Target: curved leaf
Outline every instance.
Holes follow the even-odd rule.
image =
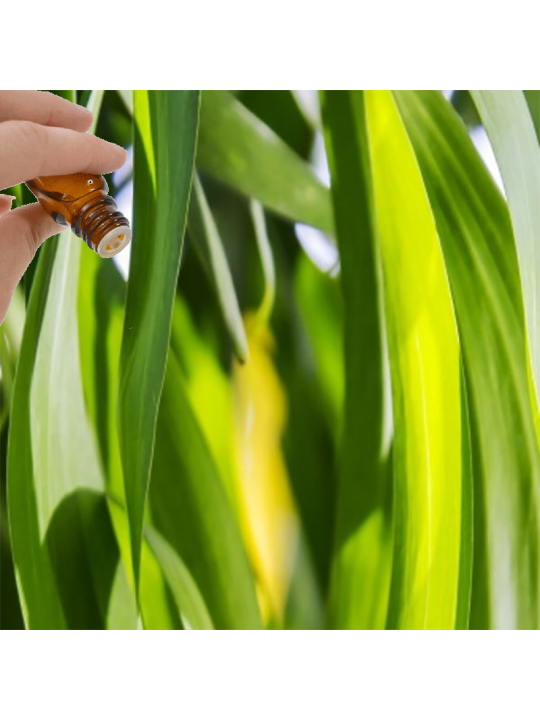
[[[242,318],[227,259],[219,232],[199,179],[195,175],[193,183],[193,191],[190,204],[188,219],[188,230],[196,250],[201,258],[210,280],[215,288],[220,311],[237,355],[241,362],[246,362],[248,355],[248,346]]]
[[[436,227],[418,165],[391,92],[368,92],[366,102],[378,239],[384,280],[384,301],[389,344],[395,434],[394,447],[395,494],[394,499],[394,553],[388,626],[399,628],[428,628],[451,629],[457,626],[462,594],[468,595],[468,582],[464,588],[461,566],[472,548],[462,548],[463,498],[469,492],[467,458],[463,456],[460,351],[451,295]]]
[[[199,93],[195,91],[136,91],[134,99],[135,140],[134,181],[134,227],[121,359],[120,400],[120,444],[130,530],[135,582],[138,587],[143,517],[152,461],[157,417],[165,370],[170,334],[172,310],[180,262],[194,161],[199,111]]]
[[[345,364],[346,382],[343,441],[337,515],[336,546],[334,551],[330,619],[333,626],[345,628],[384,627],[387,609],[391,551],[391,528],[388,510],[388,489],[384,441],[383,331],[380,305],[379,272],[371,195],[371,177],[363,92],[330,91],[324,93],[322,106],[332,183],[332,192],[341,265],[341,287],[344,300]]]
[[[540,197],[540,150],[535,130],[527,104],[521,91],[471,91],[494,151],[508,198],[516,244],[523,290],[525,313],[532,359],[533,375],[536,392],[536,413],[540,404],[540,211],[538,205]]]
[[[527,376],[527,363],[520,281],[515,248],[508,212],[504,201],[455,112],[438,92],[397,92],[396,98],[417,156],[432,206],[443,249],[457,315],[464,358],[470,412],[475,491],[474,513],[475,523],[471,626],[482,628],[534,628],[540,625],[539,565],[540,551],[539,524],[540,451],[534,429]]]
[[[332,235],[333,223],[329,192],[320,182],[310,166],[297,155],[269,128],[229,93],[224,91],[205,91],[202,96],[200,134],[197,152],[197,165],[205,172],[244,194],[255,198],[274,211],[290,219],[312,225]]]
[[[107,603],[118,554],[103,501],[103,481],[94,439],[87,419],[82,390],[77,339],[76,301],[79,255],[83,245],[67,231],[57,241],[49,240],[43,248],[31,295],[15,386],[8,448],[8,505],[14,558],[26,626],[30,628],[101,627],[105,622]]]
[[[145,538],[161,567],[176,602],[184,623],[194,630],[210,630],[214,628],[212,622],[199,590],[188,570],[176,552],[167,541],[163,539],[161,535],[151,527],[147,527],[144,532]]]

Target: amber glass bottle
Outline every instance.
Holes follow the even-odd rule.
[[[25,183],[46,211],[57,223],[71,228],[74,234],[83,239],[86,244],[103,258],[109,258],[117,254],[129,244],[132,234],[128,220],[117,209],[116,201],[109,196],[107,183],[102,176],[85,173],[76,173],[72,175],[39,177]]]

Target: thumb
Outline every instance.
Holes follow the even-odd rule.
[[[53,221],[37,202],[8,212],[5,210],[2,214],[2,204],[7,204],[0,195],[0,324],[2,323],[10,303],[14,291],[21,278],[34,256],[37,249],[45,239],[61,232],[63,228]]]
[[[4,214],[10,210],[12,206],[13,200],[16,199],[12,196],[0,194],[0,216]]]

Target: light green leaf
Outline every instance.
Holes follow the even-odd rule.
[[[540,402],[540,177],[540,149],[531,116],[522,91],[485,91],[475,90],[472,94],[495,153],[508,199],[517,250],[524,300],[526,322],[531,353],[533,376],[536,392],[536,413]]]
[[[317,178],[311,167],[298,156],[269,128],[229,93],[224,91],[204,91],[202,98],[199,142],[197,152],[197,165],[205,172],[243,194],[256,198],[270,209],[292,220],[312,225],[332,235],[333,223],[329,192]]]
[[[30,391],[35,360],[39,344],[39,336],[46,308],[47,289],[53,269],[57,246],[56,240],[49,240],[43,249],[33,286],[33,302],[29,304],[15,387],[15,402],[11,413],[8,452],[8,507],[11,538],[20,599],[26,628],[65,628],[65,620],[54,578],[49,552],[43,548],[39,524],[37,490],[34,480],[34,466],[30,425]]]
[[[199,109],[199,95],[197,91],[135,91],[134,103],[135,136],[134,157],[134,225],[121,361],[120,400],[120,441],[135,580],[138,585],[143,519],[154,446],[155,428],[163,382],[170,334],[172,308],[179,269],[194,161]]]
[[[105,622],[109,581],[115,570],[118,554],[103,501],[103,482],[94,438],[87,420],[82,391],[77,340],[76,297],[79,256],[82,246],[79,240],[66,231],[58,241],[49,240],[43,248],[31,295],[15,386],[8,448],[8,506],[14,558],[25,621],[27,628],[102,627]]]
[[[539,524],[540,452],[534,430],[528,383],[521,290],[515,246],[507,208],[498,190],[454,111],[438,92],[398,92],[396,99],[418,159],[435,218],[453,294],[464,356],[471,424],[475,493],[474,505],[475,527],[471,626],[482,628],[538,627],[540,623],[539,566]]]
[[[117,90],[117,92],[124,104],[129,114],[133,114],[133,90]]]
[[[235,507],[237,502],[236,479],[237,470],[234,450],[235,442],[233,417],[234,409],[234,389],[230,381],[230,375],[223,366],[212,345],[196,322],[183,298],[178,294],[175,303],[171,341],[171,351],[175,356],[182,371],[191,408],[208,445],[211,456],[215,462],[219,477],[226,490],[229,501]]]
[[[188,230],[196,250],[201,258],[211,283],[215,288],[219,309],[239,360],[245,362],[248,356],[248,346],[242,318],[227,259],[219,232],[199,179],[195,175],[188,217]]]
[[[391,557],[391,527],[387,500],[389,496],[385,458],[388,448],[384,446],[384,408],[383,337],[378,278],[379,273],[371,194],[371,174],[363,92],[330,91],[323,94],[322,103],[327,148],[332,179],[332,192],[341,265],[341,285],[344,302],[345,324],[345,420],[336,524],[336,543],[333,562],[330,615],[331,625],[340,628],[382,628],[386,623]]]
[[[462,547],[463,502],[469,491],[468,457],[464,457],[462,392],[459,342],[451,295],[436,227],[418,165],[392,95],[387,91],[367,92],[366,110],[371,156],[377,232],[384,283],[384,302],[391,370],[394,423],[394,553],[388,627],[453,629],[461,622],[462,596],[468,594],[468,580],[461,571],[461,562],[470,563],[471,547]]]
[[[263,296],[257,311],[258,320],[263,324],[268,324],[273,310],[275,297],[275,288],[276,282],[274,260],[271,246],[268,234],[264,209],[258,201],[252,199],[249,204],[251,217],[253,224],[258,251],[261,263],[264,286],[264,291]]]
[[[210,630],[214,628],[212,622],[199,590],[188,570],[176,552],[158,532],[151,527],[147,527],[144,532],[145,538],[161,567],[176,602],[184,624],[187,629],[200,630]]]

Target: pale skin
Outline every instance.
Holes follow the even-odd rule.
[[[49,93],[37,91],[0,91],[0,191],[36,177],[86,172],[96,174],[106,174],[118,169],[126,162],[126,151],[121,147],[86,133],[92,124],[93,116],[88,110]],[[3,321],[15,289],[42,242],[65,229],[54,222],[37,202],[11,211],[12,198],[0,192],[0,325]]]

